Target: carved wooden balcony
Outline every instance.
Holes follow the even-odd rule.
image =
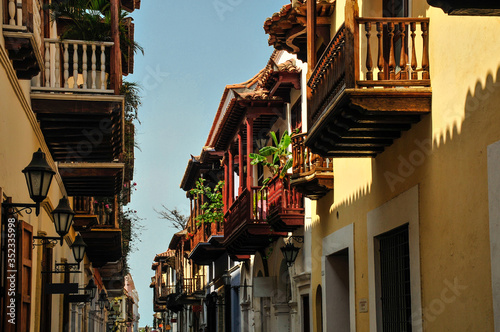
[[[31,95],[32,107],[36,115],[48,146],[53,156],[56,161],[99,162],[108,162],[121,159],[124,152],[124,120],[123,116],[124,96],[115,94],[114,90],[109,88],[111,42],[100,42],[71,40],[45,39],[44,43],[45,63],[45,70],[32,81],[32,91]]]
[[[41,17],[42,8],[42,4],[40,0],[2,0],[3,12],[3,34],[5,42],[5,47],[8,52],[14,68],[19,79],[30,79],[38,74],[44,68],[44,64],[41,47],[42,45],[42,21]]]
[[[500,16],[500,2],[497,0],[427,0],[428,4],[432,6],[441,8],[446,13],[450,15],[459,15],[482,16]]]
[[[316,200],[322,197],[333,189],[334,183],[333,162],[331,158],[325,158],[311,152],[309,148],[303,144],[308,135],[305,133],[292,135],[292,155],[293,159],[292,174],[290,180],[291,186],[308,198]]]
[[[271,244],[272,240],[276,239],[281,236],[286,236],[287,232],[278,232],[273,230],[267,221],[268,211],[267,202],[265,198],[265,194],[261,191],[261,187],[252,187],[251,190],[244,190],[228,210],[225,215],[224,234],[224,240],[223,245],[231,256],[248,255],[252,255],[257,251],[265,248]]]
[[[352,27],[348,29],[343,25],[338,31],[319,60],[308,82],[310,93],[308,116],[310,125],[305,143],[313,152],[325,157],[372,157],[380,153],[405,131],[431,111],[431,95],[429,69],[428,30],[429,18],[356,18]],[[363,62],[362,66],[358,63],[360,58]]]
[[[267,221],[274,231],[283,232],[291,232],[304,225],[304,207],[302,194],[298,192],[295,188],[290,185],[290,178],[288,175],[283,179],[279,179],[279,177],[274,177],[262,192],[261,198],[258,202],[262,206],[267,206],[267,214],[266,219]]]
[[[109,198],[108,202],[103,201],[101,198],[97,198],[86,196],[75,196],[73,199],[73,206],[75,213],[73,225],[76,231],[80,232],[89,230],[93,227],[99,226],[118,227],[116,215],[117,204],[113,196]]]
[[[188,257],[190,259],[197,265],[209,265],[226,251],[222,243],[224,239],[224,232],[223,223],[214,222],[216,223],[206,223],[197,227],[191,240],[191,246],[192,250]]]
[[[161,301],[166,301],[168,296],[175,293],[175,285],[170,285],[162,285],[158,287],[158,299]]]

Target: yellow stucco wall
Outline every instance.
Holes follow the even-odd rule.
[[[425,0],[413,1],[412,16],[430,16],[429,44],[432,93],[432,114],[426,116],[376,158],[334,159],[335,190],[313,205],[312,253],[321,253],[322,238],[354,222],[355,288],[356,304],[371,293],[368,283],[367,213],[415,186],[419,187],[420,243],[420,261],[423,325],[425,331],[493,331],[488,211],[488,192],[486,147],[500,138],[498,127],[500,123],[500,70],[498,34],[500,30],[500,18],[474,17],[449,17],[440,9],[429,7]],[[436,304],[448,286],[447,281],[461,285],[454,299],[439,310]],[[313,305],[317,285],[321,284],[321,260],[312,258],[312,275]],[[356,327],[358,331],[369,331],[369,313],[360,313],[357,306]],[[369,8],[360,1],[360,17],[381,16],[376,7]],[[337,6],[337,17],[340,10]]]

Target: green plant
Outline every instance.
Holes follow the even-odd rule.
[[[140,93],[141,87],[138,83],[134,82],[123,81],[120,91],[120,94],[124,95],[125,99],[124,116],[126,121],[131,121],[136,120],[140,123],[138,116],[138,108],[142,105]]]
[[[251,165],[261,164],[267,167],[271,173],[271,177],[266,178],[263,182],[263,188],[267,185],[271,179],[278,175],[280,179],[283,179],[293,164],[291,153],[288,148],[291,143],[291,137],[286,130],[278,142],[275,132],[271,131],[270,134],[272,138],[274,146],[267,146],[260,149],[258,153],[250,153]]]
[[[191,189],[190,192],[194,197],[196,199],[205,198],[205,200],[201,207],[202,213],[196,217],[197,227],[204,223],[222,222],[224,215],[223,210],[222,189],[224,185],[223,181],[218,182],[213,189],[209,186],[205,184],[206,179],[199,178],[196,184],[195,188]]]
[[[67,39],[93,41],[112,41],[111,28],[111,10],[109,0],[70,0],[62,1],[54,1],[49,5],[45,7],[51,11],[51,20],[60,20],[63,27],[61,35],[61,39]],[[119,14],[119,23],[120,47],[125,61],[128,61],[128,51],[129,46],[136,53],[139,51],[144,54],[143,48],[137,43],[129,38],[127,27],[125,22],[128,18],[128,13],[122,10]]]

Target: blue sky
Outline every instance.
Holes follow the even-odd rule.
[[[267,43],[268,36],[263,29],[264,20],[286,4],[288,0],[222,0],[196,1],[146,0],[141,2],[141,9],[132,13],[135,23],[135,39],[145,50],[145,55],[136,55],[134,74],[125,79],[142,85],[143,104],[139,112],[140,125],[136,127],[138,141],[141,151],[136,150],[134,182],[138,183],[129,207],[137,212],[145,228],[142,232],[141,242],[136,244],[139,249],[130,256],[131,271],[140,299],[140,326],[152,325],[152,291],[149,287],[152,272],[151,264],[156,253],[165,251],[175,230],[164,220],[159,219],[153,208],[159,209],[162,204],[170,208],[176,207],[185,214],[189,214],[189,203],[179,186],[190,155],[199,155],[206,140],[225,85],[243,82],[252,77],[265,66],[273,50]]]

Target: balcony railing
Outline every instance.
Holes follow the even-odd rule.
[[[323,113],[327,105],[337,98],[344,89],[351,88],[395,87],[430,86],[429,67],[428,32],[429,18],[357,18],[356,22],[360,27],[353,40],[346,40],[346,30],[345,25],[341,26],[319,60],[308,82],[308,86],[311,90],[312,98],[310,104],[311,118],[314,123]],[[363,57],[365,61],[358,69],[352,66],[355,62],[346,62],[346,46],[347,42],[360,45],[354,48],[357,52],[352,55],[356,58],[360,58],[359,50],[365,50]],[[348,72],[356,77],[355,84],[349,84],[345,79]],[[417,49],[422,49],[421,58],[417,57]],[[365,74],[362,80],[360,77],[360,72]],[[418,39],[417,32],[421,35]],[[372,56],[375,51],[376,57]]]
[[[177,289],[179,293],[192,294],[199,291],[203,291],[204,287],[205,277],[204,275],[198,275],[198,276],[191,278],[184,278],[182,279],[182,283],[178,283],[178,288],[180,285],[180,290],[179,288]]]
[[[30,79],[38,74],[43,67],[42,49],[42,28],[41,19],[42,5],[40,0],[2,0],[3,12],[2,25],[5,42],[5,47],[9,52],[9,56],[13,62],[13,66],[16,71],[19,78],[24,79]]]
[[[160,289],[160,292],[159,297],[161,298],[165,298],[169,295],[175,293],[175,285],[162,285]]]
[[[305,143],[316,153],[331,157],[372,157],[381,152],[413,124],[419,122],[422,115],[429,114],[431,107],[429,48],[428,44],[429,18],[383,18],[355,18],[346,26],[347,22],[341,26],[319,60],[307,84],[310,92],[308,102],[309,136]]]
[[[310,148],[304,144],[308,134],[305,133],[292,136],[292,151],[293,161],[291,181],[291,185],[307,197],[311,199],[318,199],[322,197],[331,190],[333,189],[333,160],[330,158],[326,158],[311,152]]]
[[[99,225],[115,225],[114,221],[115,211],[114,203],[107,203],[103,201],[98,201],[93,197],[77,196],[74,199],[74,210],[77,215],[94,215],[97,217],[97,221]]]
[[[111,47],[115,44],[112,42],[69,40],[45,39],[45,71],[35,82],[32,90],[58,92],[87,93],[111,94],[115,91],[108,88],[108,83],[110,71],[109,60],[110,62]]]
[[[317,154],[312,153],[309,148],[305,146],[304,142],[307,137],[307,133],[292,135],[292,154],[293,160],[292,173],[295,175],[299,175],[305,173],[312,173],[318,171],[332,171],[333,167],[332,158],[325,158]]]

